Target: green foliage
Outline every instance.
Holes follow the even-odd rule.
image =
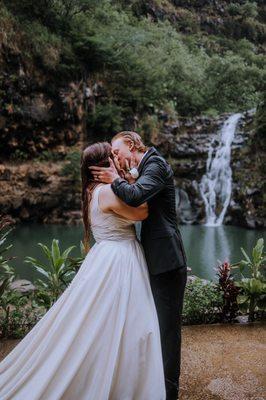
[[[266,29],[265,25],[259,21],[260,17],[263,21],[260,14],[261,9],[258,8],[258,2],[253,2],[247,1],[243,4],[235,3],[229,3],[227,7],[227,11],[230,16],[229,18],[225,20],[225,31],[235,39],[245,38],[255,42],[263,43],[265,41]]]
[[[78,187],[81,181],[80,168],[80,158],[81,156],[79,151],[73,151],[66,156],[66,161],[67,161],[62,168],[61,172],[62,176],[66,176],[71,179],[76,187]]]
[[[34,300],[36,304],[38,307],[42,307],[47,311],[50,309],[53,304],[53,303],[55,300],[53,294],[53,293],[40,285],[39,285],[36,290],[34,296]]]
[[[96,135],[99,134],[102,136],[110,137],[116,132],[122,130],[122,107],[118,106],[114,104],[109,103],[107,104],[98,104],[95,108],[94,112],[88,115],[88,127],[93,130]]]
[[[37,158],[40,161],[58,161],[64,159],[65,157],[64,155],[57,152],[56,152],[49,150],[45,150],[41,152]]]
[[[23,151],[19,149],[16,149],[11,155],[10,159],[13,161],[17,161],[21,162],[22,161],[26,161],[28,158],[29,157],[28,154]]]
[[[256,116],[256,132],[259,138],[260,137],[262,139],[264,138],[266,131],[266,91],[264,91],[264,96],[262,100],[257,109]],[[263,142],[261,143],[259,143],[260,147]]]
[[[245,258],[233,265],[233,268],[239,268],[242,277],[240,281],[236,282],[236,285],[241,288],[241,292],[238,297],[238,302],[242,309],[249,311],[249,320],[254,321],[256,311],[261,310],[266,311],[266,254],[263,252],[264,248],[264,241],[261,237],[257,242],[252,251],[252,255],[250,257],[241,246],[241,250]],[[251,278],[245,278],[243,275],[243,270],[247,267],[251,275]]]
[[[197,7],[197,2],[192,1],[183,8],[179,7],[176,25],[165,20],[154,22],[143,15],[141,2],[126,2],[106,0],[72,0],[65,2],[61,0],[42,0],[37,3],[32,0],[22,1],[12,0],[3,2],[21,25],[21,29],[26,33],[31,50],[46,70],[52,71],[55,78],[62,81],[69,78],[87,76],[101,80],[106,91],[106,98],[97,99],[95,111],[89,115],[88,124],[90,128],[103,135],[119,131],[127,114],[136,115],[155,114],[170,102],[178,113],[182,115],[198,114],[209,110],[213,113],[251,108],[258,104],[261,83],[265,77],[263,58],[257,47],[246,39],[263,41],[265,34],[265,27],[257,18],[258,8],[255,2],[235,3],[228,5],[229,20],[223,36],[206,35],[201,32],[196,11],[187,7]],[[139,10],[137,19],[134,10],[135,5]],[[155,6],[164,6],[156,1]],[[235,36],[241,40],[235,40]]]
[[[85,258],[87,253],[86,252],[84,245],[82,241],[80,241],[80,256],[75,258],[69,257],[70,265],[71,269],[72,269],[77,273]]]
[[[60,60],[61,46],[62,48],[61,38],[50,32],[46,27],[41,24],[37,22],[32,22],[24,26],[25,31],[31,41],[33,48],[35,54],[46,68],[53,70],[58,66]]]
[[[14,290],[8,290],[4,295],[1,300],[0,325],[0,338],[23,338],[33,327],[40,319],[44,315],[44,310],[38,307],[34,299],[34,294],[26,295],[18,292]]]
[[[235,3],[231,2],[227,7],[227,10],[230,15],[235,16],[239,15],[245,18],[250,18],[248,17],[255,18],[256,18],[258,14],[258,10],[257,3],[255,2],[246,1],[244,4]]]
[[[21,21],[29,20],[34,21],[40,21],[44,25],[56,31],[66,32],[69,28],[73,17],[78,14],[90,11],[96,3],[96,0],[70,0],[66,1],[62,0],[40,0],[37,2],[33,0],[23,0],[23,3],[19,0],[3,0],[6,7],[17,15]]]
[[[46,258],[46,263],[42,263],[42,262],[34,258],[30,257],[26,257],[25,262],[31,264],[36,271],[38,271],[42,278],[43,279],[38,279],[36,283],[42,288],[47,290],[51,292],[52,301],[56,301],[59,296],[73,278],[75,273],[70,265],[69,260],[69,255],[75,246],[71,246],[61,253],[58,240],[53,239],[52,244],[50,249],[45,245],[39,242],[38,244],[41,248]]]
[[[10,226],[11,222],[8,217],[3,217],[5,216],[0,215],[0,303],[1,299],[9,285],[13,280],[15,276],[14,269],[9,265],[9,261],[13,258],[11,257],[7,257],[6,254],[12,248],[12,244],[7,245],[6,242],[8,236],[12,229],[6,229]]]
[[[196,278],[195,280],[187,284],[185,293],[183,310],[183,314],[184,322],[188,324],[212,323],[221,321],[221,312],[223,305],[223,298],[216,285],[210,282],[204,283],[200,278]]]
[[[223,60],[218,56],[212,57],[206,70],[208,78],[205,94],[206,96],[206,101],[210,106],[216,103],[217,110],[234,111],[236,103],[239,110],[243,110],[252,108],[254,104],[258,103],[260,98],[259,93],[259,86],[266,76],[264,71],[253,64],[254,65],[247,66],[245,62],[241,57],[228,52],[223,58]]]
[[[139,132],[142,136],[145,143],[149,143],[154,137],[156,137],[160,130],[160,124],[156,115],[151,115],[148,114],[144,115],[140,122],[140,127]]]

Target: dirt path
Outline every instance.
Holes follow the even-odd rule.
[[[180,400],[266,400],[266,325],[258,324],[252,325],[211,325],[189,326],[183,327],[182,361]],[[0,360],[12,350],[12,349],[20,340],[10,340],[0,342]]]
[[[251,325],[211,325],[189,326],[183,327],[182,360],[181,383],[180,400],[266,400],[266,325],[257,324]]]

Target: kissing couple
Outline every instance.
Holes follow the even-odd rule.
[[[25,398],[35,400],[178,400],[181,350],[181,320],[184,294],[187,277],[187,259],[177,222],[174,181],[172,168],[154,147],[147,148],[137,132],[123,131],[114,136],[110,144],[105,142],[91,144],[83,152],[81,162],[82,190],[82,207],[86,248],[89,249],[90,231],[96,241],[88,252],[79,270],[70,284],[44,316],[7,356],[0,364],[0,400],[20,400]],[[135,226],[136,221],[142,221],[140,241],[137,237]]]

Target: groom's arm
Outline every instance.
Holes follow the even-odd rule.
[[[147,201],[148,201],[158,193],[165,187],[167,179],[172,176],[173,173],[169,165],[158,156],[153,156],[147,161],[143,169],[142,175],[138,179],[134,184],[130,184],[125,180],[121,178],[117,178],[111,185],[113,192],[123,201],[130,206],[137,207]]]

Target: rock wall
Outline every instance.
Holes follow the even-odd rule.
[[[70,81],[62,82],[52,71],[43,71],[37,60],[27,56],[27,42],[21,33],[14,27],[14,40],[8,40],[8,32],[13,30],[10,25],[0,32],[0,180],[0,213],[8,214],[18,221],[35,221],[47,223],[62,223],[79,221],[81,216],[80,209],[80,190],[78,182],[73,181],[73,177],[63,175],[62,170],[68,154],[81,148],[84,141],[85,110],[84,105],[85,88],[83,81]]]
[[[37,221],[47,223],[71,223],[81,221],[80,203],[80,191],[79,182],[68,176],[62,175],[62,169],[66,161],[46,162],[33,160],[28,162],[16,163],[8,161],[0,164],[0,210],[19,221]],[[171,164],[174,171],[177,190],[177,206],[179,223],[199,224],[205,222],[205,207],[199,191],[199,183],[206,170],[206,164],[209,146],[212,140],[217,138],[217,133],[229,114],[225,114],[216,118],[200,117],[173,122],[169,122],[165,116],[160,132],[147,138],[151,145],[155,145]],[[232,177],[232,197],[223,223],[253,228],[262,228],[266,226],[265,210],[266,210],[264,189],[263,170],[266,161],[265,154],[265,142],[256,136],[254,125],[254,116],[253,112],[246,112],[241,120],[232,145],[231,157]]]
[[[59,162],[54,163],[50,162],[28,162],[19,164],[10,163],[0,164],[0,207],[1,213],[10,215],[18,222],[23,222],[34,221],[46,223],[73,223],[81,220],[81,214],[80,191],[78,182],[74,182],[69,178],[61,175],[63,163]]]
[[[206,171],[206,165],[210,143],[217,138],[217,133],[230,114],[224,114],[216,118],[201,117],[168,123],[167,117],[164,117],[163,128],[162,132],[152,137],[151,141],[172,164],[174,171],[177,190],[177,203],[179,223],[199,224],[205,222],[205,206],[199,190],[199,184],[203,175]],[[231,151],[232,185],[232,194],[230,203],[223,223],[253,228],[262,228],[266,226],[266,208],[265,189],[263,168],[266,162],[265,139],[256,136],[256,131],[254,125],[254,111],[244,113],[240,122],[233,141]]]

